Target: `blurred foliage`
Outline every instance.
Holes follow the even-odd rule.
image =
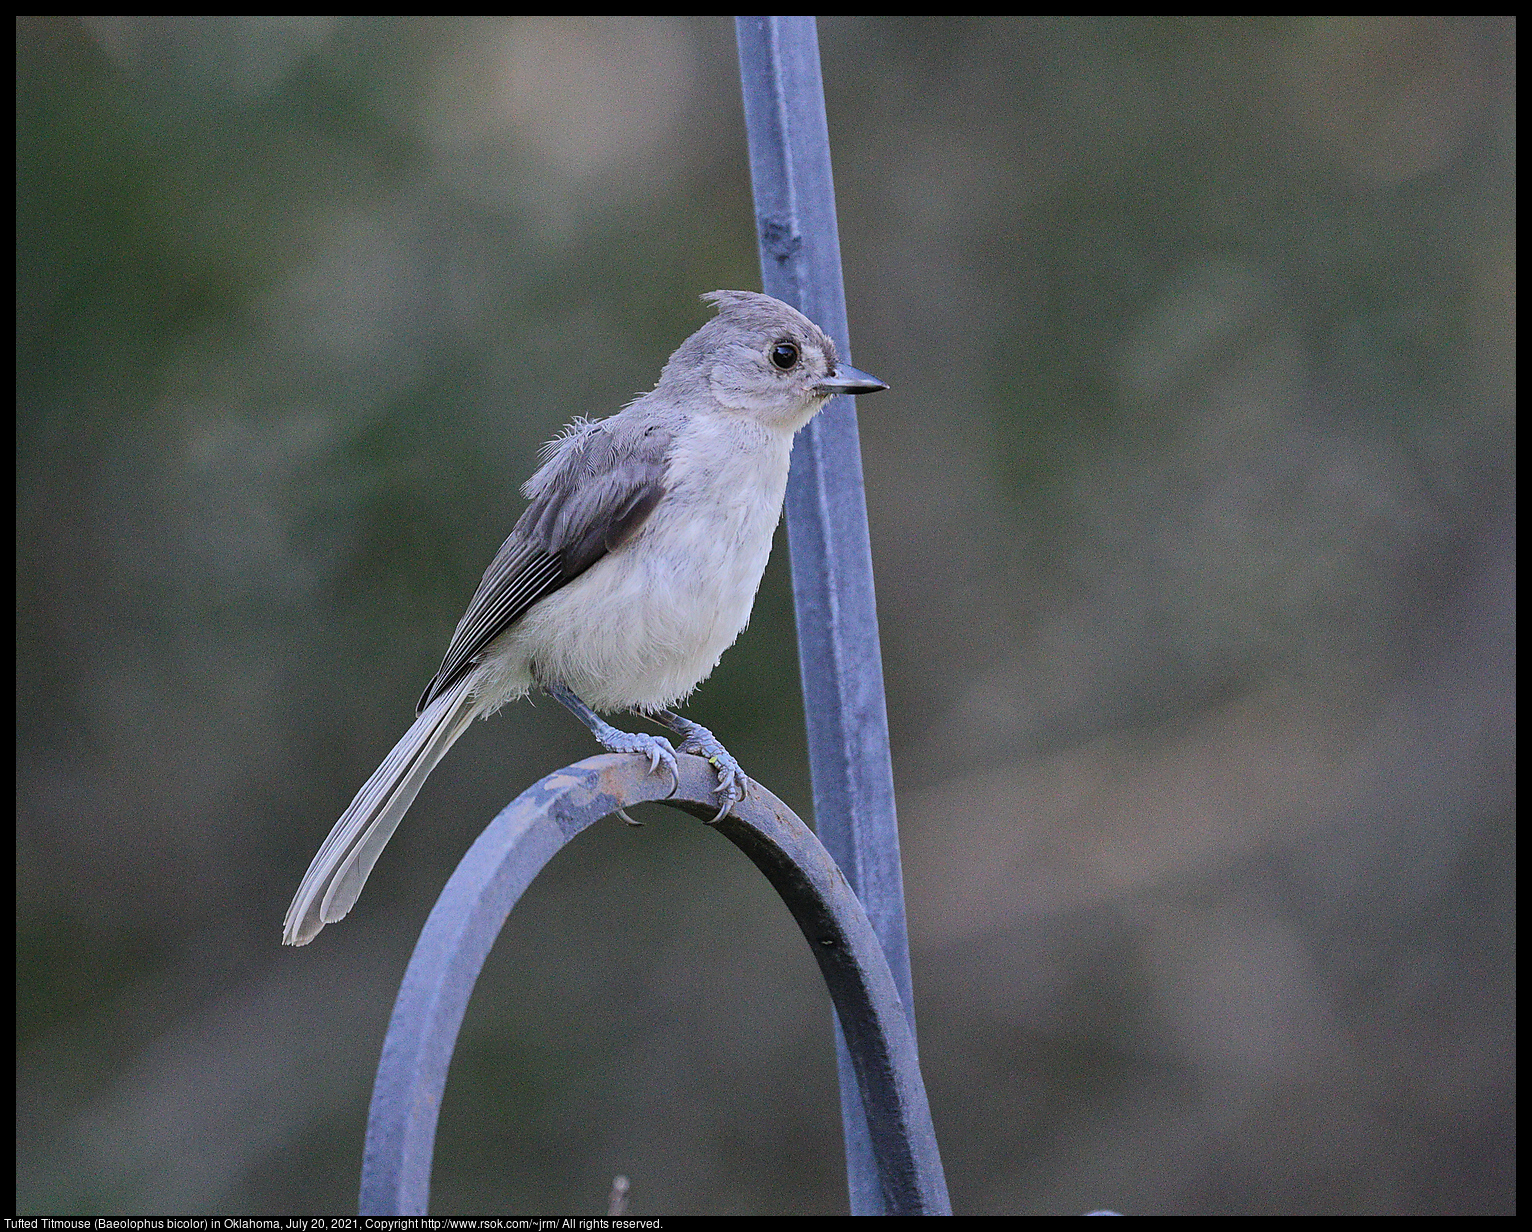
[[[820,24],[855,360],[893,386],[861,411],[924,1065],[959,1213],[1502,1213],[1514,1210],[1514,24],[1492,18],[904,18],[827,18]],[[473,835],[527,782],[592,750],[583,730],[547,704],[517,704],[465,739],[433,778],[350,919],[298,953],[277,946],[282,911],[317,841],[402,728],[485,564],[515,518],[537,446],[572,416],[617,410],[705,318],[700,292],[759,285],[731,23],[708,18],[34,17],[17,19],[17,851],[18,1209],[26,1214],[341,1213],[353,1208],[368,1092],[394,989],[428,907]],[[731,848],[660,809],[644,831],[603,826],[560,856],[513,915],[469,1010],[443,1112],[432,1201],[440,1212],[602,1211],[613,1174],[632,1177],[631,1213],[835,1213],[846,1208],[826,996],[784,909]],[[780,537],[750,628],[690,704],[759,779],[810,815],[785,546]]]

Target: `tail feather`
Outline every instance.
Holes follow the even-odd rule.
[[[342,919],[355,903],[379,856],[430,774],[476,715],[468,677],[441,694],[423,711],[344,811],[310,864],[284,920],[283,942],[290,945],[306,945],[325,925]]]

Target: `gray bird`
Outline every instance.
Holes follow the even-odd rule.
[[[285,918],[283,943],[300,946],[349,912],[385,846],[426,779],[470,723],[539,686],[576,715],[607,751],[645,755],[651,772],[678,773],[675,749],[664,737],[618,730],[595,712],[631,711],[681,735],[680,750],[708,758],[718,772],[719,820],[745,794],[745,772],[711,732],[669,710],[705,679],[747,623],[783,505],[793,435],[834,395],[872,393],[888,386],[838,360],[833,340],[795,308],[761,293],[721,290],[703,296],[719,313],[673,352],[654,388],[608,419],[576,419],[543,449],[541,466],[522,488],[530,503],[489,566],[417,708],[417,719],[337,821],[308,868]]]

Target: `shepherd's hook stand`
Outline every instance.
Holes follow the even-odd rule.
[[[489,951],[513,907],[536,875],[563,846],[596,821],[630,805],[659,800],[705,821],[715,815],[716,772],[700,757],[679,754],[679,787],[669,800],[670,777],[650,773],[643,757],[603,753],[551,774],[525,791],[492,821],[460,862],[426,922],[401,986],[386,1036],[371,1103],[362,1173],[360,1214],[426,1214],[435,1134],[449,1065],[470,996]],[[855,1070],[886,1210],[890,1214],[950,1214],[950,1205],[912,1034],[890,968],[861,904],[831,857],[806,825],[770,792],[751,781],[746,797],[715,828],[751,859],[781,895],[802,931],[827,983]]]

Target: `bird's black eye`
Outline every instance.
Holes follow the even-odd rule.
[[[797,364],[800,356],[799,348],[791,342],[779,342],[770,350],[770,359],[774,366],[783,371],[789,370]]]

